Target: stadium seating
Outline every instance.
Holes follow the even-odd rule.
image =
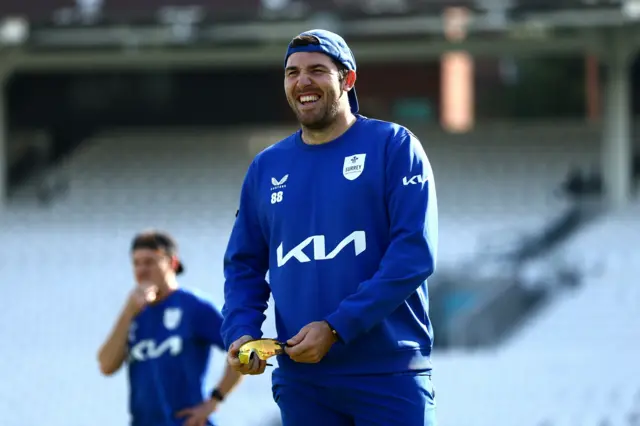
[[[127,253],[132,233],[151,226],[166,229],[177,237],[187,270],[182,283],[207,290],[218,304],[222,304],[222,256],[236,210],[240,184],[251,158],[262,148],[287,133],[293,128],[249,129],[133,129],[108,131],[87,142],[51,174],[68,182],[68,190],[49,205],[39,206],[29,198],[34,190],[26,184],[2,218],[0,256],[5,305],[0,314],[4,343],[0,377],[9,378],[0,389],[0,407],[5,425],[46,423],[53,426],[83,426],[126,422],[126,384],[122,373],[115,379],[103,379],[97,370],[96,351],[133,283]],[[633,315],[640,293],[632,287],[640,269],[638,209],[626,216],[605,218],[566,244],[595,270],[587,285],[550,306],[502,348],[487,352],[435,354],[436,385],[443,426],[501,426],[626,425],[639,383],[630,380],[640,323]],[[449,135],[433,129],[415,128],[430,156],[437,182],[441,221],[441,260],[445,264],[475,252],[486,239],[507,239],[542,223],[568,204],[553,194],[571,165],[587,166],[598,161],[599,131],[581,123],[483,126],[470,135]],[[220,413],[220,418],[235,426],[261,425],[278,415],[271,396],[269,375],[249,377]],[[210,380],[218,378],[225,359],[216,352]],[[274,335],[273,315],[269,314],[264,335]],[[36,399],[37,411],[24,403]]]
[[[448,353],[435,355],[436,386],[442,397],[439,402],[439,418],[446,425],[489,425],[496,426],[516,424],[536,426],[595,425],[625,426],[637,424],[640,411],[640,381],[635,364],[640,357],[640,323],[637,313],[640,308],[640,289],[636,284],[640,269],[640,203],[626,211],[606,217],[594,223],[564,245],[563,250],[568,251],[585,266],[588,274],[585,285],[577,290],[569,290],[544,309],[517,334],[500,348],[476,353]]]

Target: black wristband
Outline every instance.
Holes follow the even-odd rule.
[[[214,399],[218,400],[220,402],[224,401],[224,396],[220,391],[219,389],[215,388],[211,393],[211,398]]]
[[[331,331],[336,338],[337,340],[342,342],[342,340],[340,336],[332,325],[326,320],[323,321],[329,326],[329,327]]]

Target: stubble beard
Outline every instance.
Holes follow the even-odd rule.
[[[304,115],[297,110],[297,103],[293,108],[295,114],[298,121],[301,126],[310,130],[323,130],[331,126],[335,122],[340,106],[339,99],[335,99],[330,104],[325,106],[323,111],[319,116],[315,115],[314,117],[304,118]]]

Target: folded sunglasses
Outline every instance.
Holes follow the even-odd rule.
[[[254,339],[246,342],[240,346],[238,358],[242,364],[248,364],[253,356],[256,356],[260,359],[265,361],[274,356],[279,355],[284,353],[284,350],[287,344],[271,338],[263,338],[261,339]],[[268,364],[267,365],[272,366],[272,364]]]

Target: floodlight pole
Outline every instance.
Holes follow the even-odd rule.
[[[630,69],[632,56],[635,51],[633,44],[629,40],[630,36],[621,29],[616,29],[607,35],[606,51],[602,54],[602,59],[607,68],[607,76],[605,86],[605,96],[602,150],[602,163],[603,191],[607,208],[618,209],[626,205],[631,197],[632,185],[632,170],[631,125],[632,117],[630,87]]]
[[[8,66],[2,66],[0,60],[0,215],[5,209],[7,204],[8,186],[8,125],[6,99],[7,98],[6,83],[10,73],[10,70]]]

